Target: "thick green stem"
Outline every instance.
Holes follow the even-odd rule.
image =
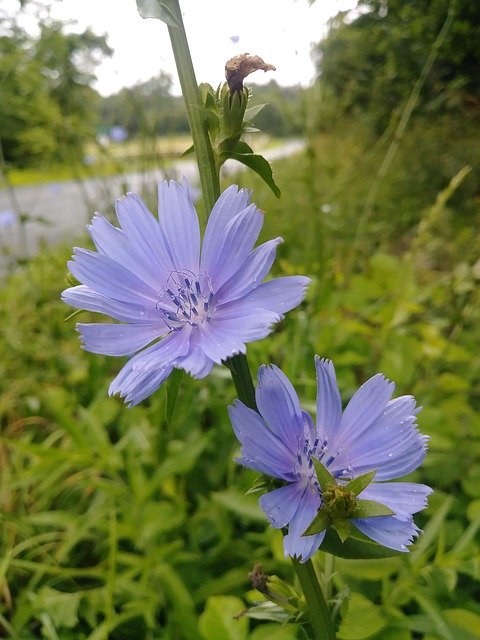
[[[309,559],[306,563],[301,563],[295,559],[292,559],[293,565],[306,599],[310,617],[310,623],[315,633],[315,640],[335,640],[336,636],[330,614],[315,572],[312,562]]]
[[[220,194],[219,170],[215,162],[212,148],[205,122],[201,110],[200,96],[196,80],[178,0],[167,0],[170,9],[179,23],[179,27],[169,27],[169,33],[183,95],[197,159],[200,180],[207,217]],[[335,635],[327,607],[311,561],[301,564],[294,560],[294,567],[305,595],[316,640],[335,640]],[[226,360],[225,364],[230,370],[239,399],[250,408],[256,409],[255,390],[247,359],[243,353]]]
[[[220,194],[219,173],[214,160],[213,152],[201,107],[201,101],[180,8],[179,0],[168,0],[168,5],[178,22],[178,27],[169,27],[169,33],[181,87],[184,99],[198,165],[200,182],[206,211],[208,215]]]
[[[242,354],[239,354],[226,360],[225,365],[229,368],[237,393],[239,399],[247,406],[253,409],[257,410],[254,386],[246,355]]]

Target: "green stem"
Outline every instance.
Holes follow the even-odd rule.
[[[215,162],[212,148],[205,122],[202,115],[200,97],[178,0],[168,0],[168,6],[179,23],[179,27],[169,27],[169,33],[185,104],[197,160],[200,180],[207,217],[220,194],[219,170]],[[311,561],[301,564],[293,559],[294,567],[302,587],[310,612],[311,624],[315,632],[315,640],[335,640],[335,635],[327,607]],[[225,364],[230,370],[239,399],[250,408],[256,409],[255,390],[246,355],[240,354],[226,360]]]
[[[220,194],[219,172],[215,164],[213,152],[206,125],[201,109],[202,105],[189,48],[180,8],[179,0],[168,0],[168,6],[179,23],[179,27],[169,27],[169,34],[184,99],[198,165],[199,175],[207,217]]]
[[[312,562],[309,560],[304,563],[300,563],[297,559],[292,559],[293,565],[305,596],[310,616],[310,623],[314,630],[315,634],[315,640],[335,640],[336,636],[330,614],[315,572]]]
[[[257,411],[254,386],[247,358],[245,354],[239,354],[226,360],[224,363],[229,369],[237,392],[238,398],[247,406]]]

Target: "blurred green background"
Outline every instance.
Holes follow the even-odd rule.
[[[234,180],[253,189],[253,200],[266,212],[262,239],[283,235],[273,275],[306,274],[314,280],[305,303],[286,317],[269,339],[248,346],[253,371],[264,362],[277,363],[294,382],[307,410],[315,408],[314,353],[334,359],[344,402],[362,382],[379,370],[397,383],[397,394],[413,394],[424,408],[418,418],[420,430],[430,436],[430,450],[423,466],[411,477],[435,487],[429,508],[415,520],[425,531],[410,554],[374,561],[332,559],[317,553],[316,566],[329,579],[330,602],[338,613],[340,640],[473,640],[480,637],[480,422],[479,281],[480,33],[477,0],[373,0],[359,2],[358,12],[338,14],[331,22],[328,34],[314,49],[319,77],[309,89],[279,87],[275,82],[253,90],[255,103],[270,102],[254,123],[273,139],[296,136],[305,140],[304,151],[273,165],[282,196],[278,201],[258,177],[242,172]],[[301,623],[284,619],[279,611],[260,609],[256,617],[236,616],[263,596],[252,589],[247,573],[260,561],[265,572],[293,582],[291,565],[283,558],[281,533],[268,527],[253,495],[244,495],[256,476],[232,462],[238,450],[225,409],[235,395],[226,369],[218,368],[203,382],[183,377],[172,418],[167,420],[165,389],[129,411],[118,398],[107,398],[107,386],[122,364],[120,360],[84,353],[59,294],[67,285],[66,263],[73,245],[48,247],[3,274],[0,292],[0,555],[0,636],[13,639],[86,640],[245,640],[309,638]],[[121,172],[135,163],[164,166],[189,143],[164,153],[165,136],[187,134],[184,111],[164,75],[105,99],[92,90],[93,68],[85,62],[94,50],[108,56],[107,42],[92,32],[69,36],[61,24],[46,21],[37,41],[3,17],[0,41],[0,126],[3,188],[45,179]],[[103,148],[97,134],[117,124],[125,128],[129,137]],[[87,152],[96,155],[93,168],[83,163]],[[283,619],[281,628],[269,619]],[[86,236],[75,242],[86,247]],[[82,313],[82,322],[95,315]]]

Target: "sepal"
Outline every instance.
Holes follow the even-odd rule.
[[[355,518],[365,518],[386,516],[390,516],[395,514],[395,512],[385,505],[375,501],[371,500],[365,500],[361,499],[357,501],[355,510],[353,516]]]
[[[359,476],[348,482],[345,488],[350,491],[357,496],[371,483],[377,473],[375,469]]]
[[[335,484],[335,478],[320,461],[313,457],[311,458],[314,467],[319,484],[323,494],[330,486]]]

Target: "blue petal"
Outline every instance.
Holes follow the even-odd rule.
[[[289,276],[274,279],[259,285],[244,298],[248,303],[277,313],[282,315],[299,305],[305,296],[307,286],[310,282],[309,278],[301,276]]]
[[[119,394],[130,407],[138,404],[157,390],[169,376],[173,369],[171,365],[152,370],[140,372],[128,369],[124,372],[127,366],[121,371],[111,384],[109,388],[109,395]]]
[[[159,310],[154,308],[120,301],[109,298],[92,290],[83,284],[64,290],[61,295],[62,299],[65,303],[77,308],[102,313],[122,322],[145,323],[150,323],[153,321],[163,322],[164,317]]]
[[[420,434],[416,427],[416,413],[418,413],[414,398],[410,396],[405,396],[389,401],[383,412],[360,438],[351,443],[348,453],[356,474],[360,474],[372,469],[377,469],[376,481],[389,480],[404,476],[411,472],[419,466],[425,457],[428,438]]]
[[[245,296],[257,287],[267,275],[274,261],[277,245],[284,241],[279,237],[266,242],[255,249],[245,260],[239,269],[224,283],[216,294],[215,299],[218,304],[224,304]]]
[[[305,490],[305,485],[300,482],[292,482],[292,483],[269,492],[261,496],[259,503],[272,527],[281,528],[287,525],[291,520],[296,512],[302,496]]]
[[[274,365],[269,366],[261,366],[258,373],[258,385],[256,391],[256,401],[260,413],[269,426],[289,449],[292,455],[296,458],[301,445],[303,449],[304,432],[302,411],[296,391],[284,373]]]
[[[137,324],[78,323],[75,328],[80,332],[85,350],[96,353],[113,356],[129,355],[134,353],[167,332],[168,328],[163,324],[163,328],[157,324],[153,325]]]
[[[242,446],[242,458],[237,461],[243,465],[274,477],[290,481],[295,479],[294,469],[296,458],[281,440],[268,427],[257,412],[247,407],[237,400],[228,410],[234,431]]]
[[[256,206],[252,204],[233,218],[223,232],[215,238],[215,242],[208,260],[202,259],[201,270],[206,272],[211,278],[214,291],[218,291],[222,285],[238,271],[250,253],[257,239],[263,223],[263,216]]]
[[[208,270],[207,266],[215,262],[217,257],[216,253],[219,242],[232,219],[249,205],[250,197],[250,192],[244,189],[239,189],[236,185],[232,185],[223,191],[213,208],[209,216],[203,243],[201,260],[202,268]]]
[[[211,320],[198,325],[200,334],[200,343],[205,354],[215,362],[219,364],[225,359],[239,353],[244,353],[246,349],[245,343],[264,338],[271,332],[272,324],[280,319],[275,313],[260,309],[252,308],[240,300],[227,306],[217,308]]]
[[[170,257],[168,245],[159,222],[146,206],[138,195],[129,192],[126,196],[117,200],[115,206],[117,217],[134,253],[146,266],[151,265],[150,269],[157,272],[163,283],[166,276],[175,268]]]
[[[355,526],[365,535],[371,539],[388,548],[403,552],[409,552],[407,546],[411,544],[420,531],[411,518],[407,520],[401,520],[393,516],[387,516],[362,519],[352,519],[351,522]]]
[[[190,341],[192,329],[189,325],[184,325],[181,330],[172,332],[153,345],[134,356],[130,362],[132,370],[139,371],[147,371],[152,369],[156,369],[167,364],[178,365],[178,361],[187,354],[190,348]]]
[[[404,520],[410,519],[413,514],[427,507],[427,498],[432,492],[431,488],[422,484],[403,482],[395,482],[383,483],[373,482],[360,494],[359,498],[373,500],[385,505],[394,511],[397,518]]]
[[[189,334],[182,330],[171,334],[132,357],[121,370],[111,384],[109,390],[109,395],[119,394],[131,405],[137,404],[157,389],[170,374],[176,363],[176,359],[186,354],[189,347]]]
[[[386,379],[383,375],[377,374],[365,382],[358,390],[351,399],[344,412],[341,420],[341,424],[337,432],[343,446],[348,450],[352,443],[359,439],[384,410],[394,390],[394,384]]]
[[[151,307],[155,307],[158,296],[156,291],[136,275],[121,265],[115,262],[105,255],[84,249],[75,248],[74,260],[69,262],[68,266],[71,272],[81,283],[86,285],[91,289],[101,294],[114,299],[136,305],[145,305]]]
[[[180,185],[172,180],[169,183],[165,181],[158,183],[159,222],[175,269],[179,271],[188,270],[194,274],[199,274],[200,240],[200,232],[197,214],[188,194]]]
[[[149,211],[142,208],[132,193],[116,203],[117,213],[125,226],[127,231],[116,228],[102,216],[96,213],[88,229],[98,251],[125,267],[134,273],[154,289],[158,289],[160,282],[165,282],[168,275],[162,256],[168,257],[163,246],[157,237],[161,233],[158,223]],[[141,224],[142,219],[147,216],[151,219],[151,230]]]
[[[205,322],[201,325],[199,335],[200,344],[201,348],[207,357],[217,364],[221,364],[223,360],[240,353],[245,353],[246,347],[243,336],[239,335],[234,331],[228,330],[229,328],[222,327],[222,323],[218,321]],[[239,326],[234,323],[234,327]]]
[[[288,529],[288,533],[284,538],[284,550],[285,556],[296,557],[302,562],[306,562],[319,547],[325,537],[325,532],[309,536],[303,536],[304,531],[308,528],[316,515],[320,506],[320,498],[318,490],[312,485],[308,485],[305,490],[298,504],[297,510],[289,524]]]
[[[195,378],[202,378],[209,374],[214,364],[214,362],[205,354],[200,345],[200,337],[199,330],[197,329],[192,331],[192,334],[190,340],[190,348],[188,353],[183,357],[178,359],[177,367],[184,369],[188,373]]]
[[[316,404],[317,410],[316,420],[319,437],[326,439],[332,438],[335,434],[340,424],[342,413],[342,409],[341,400],[333,364],[330,360],[320,358],[315,355],[315,362],[317,378],[317,399]]]

